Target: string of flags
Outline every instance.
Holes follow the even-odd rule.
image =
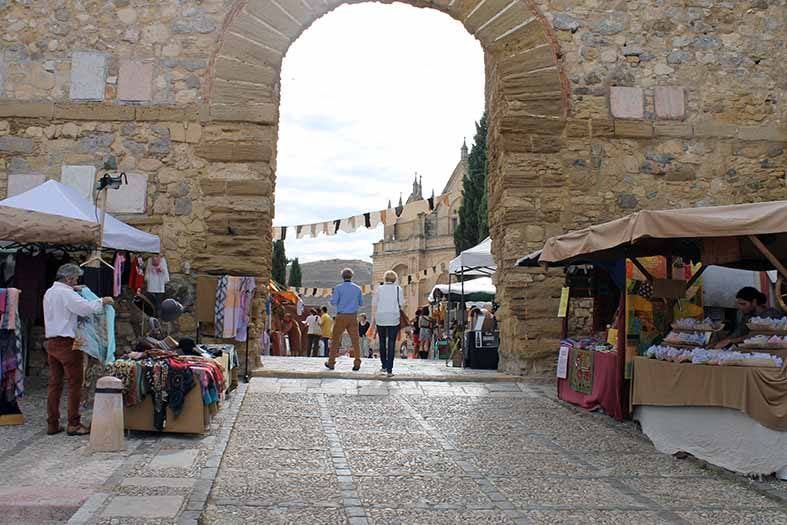
[[[398,284],[404,287],[419,283],[424,280],[430,279],[447,271],[447,263],[444,262],[407,276],[399,276]],[[289,291],[293,292],[302,297],[331,297],[334,288],[316,287],[289,287]],[[371,293],[376,289],[378,285],[367,284],[360,286],[364,295]]]
[[[333,236],[339,232],[352,233],[362,228],[373,229],[382,224],[386,226],[393,225],[402,214],[415,215],[419,213],[428,213],[434,210],[437,206],[442,205],[446,206],[450,205],[450,194],[442,194],[402,205],[400,199],[400,205],[381,210],[368,212],[348,217],[315,223],[285,226],[273,226],[273,241],[283,240],[294,237],[298,239],[309,238],[315,238],[320,235]]]

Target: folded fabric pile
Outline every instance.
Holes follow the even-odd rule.
[[[745,339],[744,342],[739,346],[742,348],[787,348],[787,336],[771,335],[757,335]]]
[[[773,367],[781,368],[785,361],[780,357],[766,353],[754,352],[750,353],[722,350],[710,350],[702,348],[688,349],[680,349],[664,345],[653,345],[644,353],[648,357],[666,361],[679,362],[689,362],[696,364],[740,366]]]
[[[610,351],[614,348],[599,337],[587,336],[577,338],[569,338],[561,340],[560,345],[563,346],[575,349],[597,351]]]
[[[779,331],[783,330],[787,331],[787,317],[778,318],[774,318],[752,317],[747,324],[750,330],[756,331],[757,330]]]
[[[679,344],[684,345],[693,345],[699,347],[701,347],[707,344],[707,340],[706,333],[700,332],[679,332],[671,331],[664,340],[665,343]]]
[[[677,330],[693,330],[700,331],[707,330],[711,331],[720,330],[723,326],[722,322],[715,321],[709,318],[706,318],[702,320],[698,320],[693,318],[684,318],[676,320],[672,323],[672,327]]]

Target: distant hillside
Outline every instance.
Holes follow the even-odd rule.
[[[331,259],[311,262],[301,264],[303,278],[302,283],[306,287],[331,288],[339,282],[341,270],[348,267],[354,271],[354,282],[359,285],[370,284],[372,279],[372,263],[360,260]],[[330,298],[305,297],[305,304],[312,306],[330,306]],[[371,309],[371,294],[367,294],[364,298],[364,307],[360,310],[368,315]],[[288,267],[288,278],[289,276],[289,265]]]

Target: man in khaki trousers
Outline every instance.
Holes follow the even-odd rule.
[[[351,268],[345,268],[341,273],[343,282],[334,288],[331,300],[331,304],[336,307],[337,313],[332,332],[329,358],[325,365],[328,369],[334,369],[343,334],[346,329],[352,341],[354,361],[353,371],[359,371],[361,364],[361,355],[358,328],[357,314],[363,303],[361,288],[352,282],[353,272]]]

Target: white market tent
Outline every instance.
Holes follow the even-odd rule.
[[[79,244],[95,244],[99,234],[99,220],[100,214],[96,207],[76,190],[59,182],[51,180],[23,193],[0,201],[0,240],[24,243]],[[105,248],[137,252],[160,253],[160,237],[142,231],[126,224],[106,213],[101,247]]]
[[[434,302],[434,294],[435,290],[439,290],[444,295],[452,294],[457,295],[470,295],[480,293],[491,295],[496,295],[496,287],[493,283],[491,277],[480,277],[475,279],[461,283],[441,284],[435,285],[430,293],[429,298],[430,302]]]
[[[496,265],[491,253],[491,237],[487,237],[484,241],[473,247],[463,251],[454,259],[449,262],[449,274],[461,274],[467,276],[490,276],[496,272]]]

